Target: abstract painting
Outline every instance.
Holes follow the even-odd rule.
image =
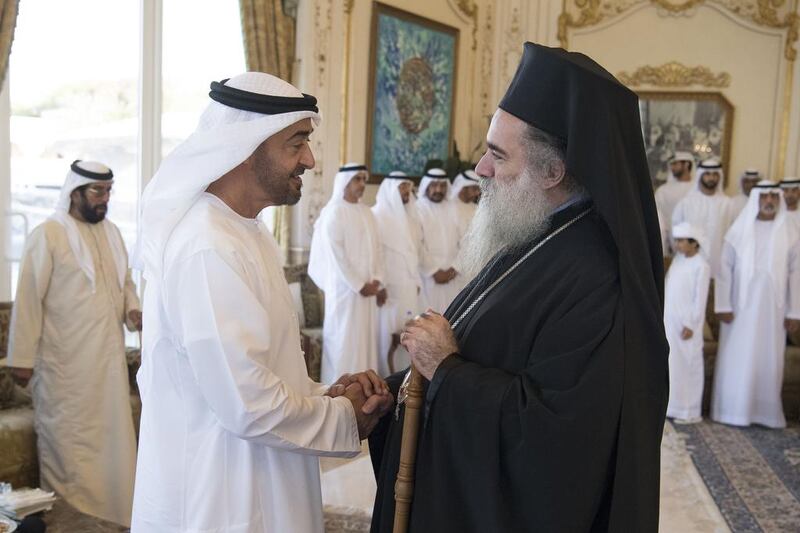
[[[428,159],[446,159],[451,145],[459,30],[376,2],[373,14],[371,55],[370,92],[367,132],[367,150],[371,175],[378,179],[394,170],[400,170],[411,176],[420,176]]]

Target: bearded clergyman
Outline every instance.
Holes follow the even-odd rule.
[[[599,65],[583,54],[526,43],[520,65],[491,122],[486,138],[488,147],[476,168],[483,194],[472,224],[464,263],[475,277],[441,315],[431,309],[407,323],[400,338],[425,381],[409,532],[656,532],[658,528],[660,443],[667,401],[667,346],[662,322],[663,264],[658,222],[640,126],[637,96]],[[409,372],[399,372],[386,380],[399,397],[393,413],[384,417],[369,440],[378,482],[372,532],[391,532]]]

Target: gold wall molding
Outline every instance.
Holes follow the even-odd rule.
[[[656,5],[659,9],[671,14],[682,14],[692,10],[703,3],[705,0],[687,0],[683,2],[674,3],[668,0],[652,0],[652,4]]]
[[[344,24],[344,32],[343,63],[341,81],[341,105],[340,109],[342,110],[340,129],[340,153],[339,162],[343,165],[348,160],[349,110],[350,49],[352,26],[352,16],[355,0],[344,0],[343,4]]]
[[[472,24],[472,51],[476,50],[478,41],[477,34],[479,25],[478,6],[474,0],[456,0],[450,4],[455,6],[456,10],[466,18],[470,20]]]
[[[315,93],[320,100],[320,105],[324,110],[328,105],[329,100],[328,67],[329,57],[328,53],[331,48],[331,34],[333,26],[333,13],[332,0],[314,0],[313,22],[314,26],[314,48],[313,57],[316,65],[314,84]],[[324,190],[324,165],[320,163],[325,160],[326,135],[321,133],[313,136],[313,152],[317,162],[313,170],[313,179],[308,180],[308,191],[304,191],[304,196],[308,196],[308,210],[306,214],[306,226],[307,236],[310,237],[314,224],[322,209],[327,202],[327,197]]]
[[[503,43],[501,63],[501,75],[503,80],[510,80],[512,77],[522,54],[522,44],[524,40],[522,33],[521,18],[522,20],[521,11],[522,7],[518,2],[510,8],[509,16],[504,27],[509,29],[507,29]]]
[[[668,14],[674,15],[685,14],[703,4],[711,4],[724,9],[734,15],[762,27],[787,30],[784,56],[791,61],[795,59],[797,52],[795,47],[800,33],[800,17],[797,12],[796,3],[791,0],[686,0],[682,1],[672,0],[563,0],[562,11],[558,19],[558,38],[562,47],[566,49],[568,45],[568,33],[570,29],[588,28],[612,19],[627,12],[631,8],[645,4],[649,4]]]
[[[731,78],[730,74],[725,72],[717,73],[712,72],[708,67],[702,66],[688,67],[676,61],[672,61],[659,66],[643,66],[630,73],[624,71],[617,74],[618,80],[630,87],[637,87],[643,85],[650,85],[658,87],[683,87],[697,85],[713,88],[725,88],[730,86]]]
[[[493,76],[494,28],[494,17],[495,6],[493,0],[489,0],[486,5],[486,13],[483,25],[483,38],[480,74],[480,114],[482,118],[489,115],[490,111],[489,105],[489,101]]]

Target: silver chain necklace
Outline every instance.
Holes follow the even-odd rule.
[[[584,217],[592,210],[589,208],[579,214],[561,226],[537,244],[511,266],[488,287],[464,310],[452,324],[451,329],[455,329],[462,321],[488,294],[492,290],[515,270],[525,261],[551,239],[559,234]],[[411,373],[410,369],[406,374],[398,392],[398,399],[395,414],[396,420],[399,420],[399,415],[400,407],[406,400],[408,395],[407,391],[410,380]]]

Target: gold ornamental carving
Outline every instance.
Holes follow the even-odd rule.
[[[489,115],[489,100],[491,89],[491,81],[493,78],[493,48],[494,26],[493,14],[495,10],[493,1],[489,0],[486,6],[483,32],[482,55],[481,59],[480,80],[481,117]]]
[[[455,6],[461,14],[472,21],[472,50],[477,50],[477,33],[479,24],[478,17],[478,7],[475,1],[471,0],[455,0]]]
[[[727,72],[715,73],[703,66],[689,67],[673,60],[660,66],[644,66],[637,69],[632,73],[622,72],[617,74],[618,79],[627,86],[634,87],[645,85],[650,85],[658,87],[682,87],[696,85],[712,88],[725,88],[730,86],[731,76]]]
[[[785,58],[792,61],[796,58],[797,51],[795,47],[800,33],[800,15],[797,11],[797,0],[622,0],[564,0],[561,14],[558,19],[558,38],[563,49],[568,47],[568,33],[570,29],[587,28],[616,17],[637,6],[649,4],[670,15],[682,15],[704,4],[712,4],[724,9],[740,18],[747,20],[759,26],[777,29],[786,29]]]
[[[684,13],[691,10],[704,3],[704,0],[687,0],[684,2],[674,3],[669,0],[651,0],[651,3],[655,5],[660,9],[672,14],[677,14]]]

